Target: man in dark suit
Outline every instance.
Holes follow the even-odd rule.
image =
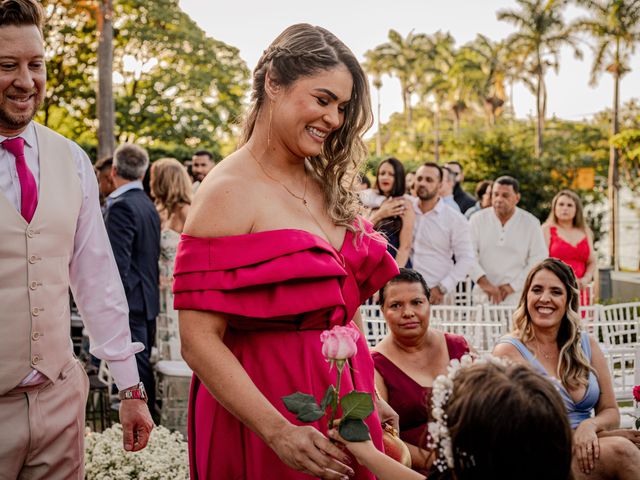
[[[140,377],[146,388],[149,399],[149,409],[153,412],[155,408],[155,383],[150,358],[151,349],[155,341],[156,321],[159,310],[159,274],[158,263],[160,251],[160,218],[154,205],[143,189],[142,180],[149,164],[148,154],[143,148],[132,144],[123,144],[114,153],[111,175],[115,189],[107,198],[106,204],[105,221],[107,231],[124,288],[129,308],[129,318],[132,340],[143,343],[146,350],[135,354]]]
[[[464,171],[461,163],[457,161],[449,161],[445,165],[455,176],[455,183],[453,193],[454,200],[458,205],[462,214],[464,214],[467,210],[475,205],[476,199],[462,189],[462,183],[464,180]]]

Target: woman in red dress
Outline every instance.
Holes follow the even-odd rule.
[[[359,324],[358,306],[399,271],[382,238],[358,216],[359,204],[354,183],[367,151],[361,137],[372,123],[367,77],[352,52],[328,30],[301,23],[288,28],[267,48],[254,71],[252,101],[240,148],[217,165],[198,188],[179,247],[174,274],[175,309],[179,309],[183,358],[195,372],[189,406],[189,446],[192,479],[274,479],[287,480],[352,478],[373,480],[372,474],[351,462],[326,436],[327,420],[323,418],[311,425],[303,424],[285,409],[282,397],[297,391],[313,394],[319,401],[336,376],[321,353],[320,332],[335,325]],[[374,393],[373,363],[362,335],[350,374],[342,377],[342,395],[353,389]],[[382,449],[382,429],[376,412],[366,419],[373,443]]]
[[[571,266],[576,276],[581,292],[581,304],[586,305],[590,304],[589,288],[593,282],[596,269],[596,256],[593,246],[593,236],[585,221],[581,201],[577,194],[571,190],[563,189],[553,198],[551,210],[547,220],[542,226],[544,237],[549,249],[549,256],[561,260]]]

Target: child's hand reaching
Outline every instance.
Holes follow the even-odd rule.
[[[329,438],[340,443],[345,446],[356,459],[359,464],[363,465],[368,469],[380,480],[425,480],[424,476],[408,468],[389,457],[377,449],[371,440],[359,442],[350,442],[341,437],[336,428],[332,428],[328,433]],[[336,420],[334,427],[338,425]]]

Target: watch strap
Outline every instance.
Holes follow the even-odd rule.
[[[119,391],[118,396],[120,400],[139,399],[146,401],[148,399],[146,391],[142,382],[134,387]]]

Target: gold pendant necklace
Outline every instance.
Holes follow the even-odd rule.
[[[300,196],[291,191],[285,184],[274,177],[268,172],[254,154],[251,149],[247,145],[247,149],[252,157],[257,163],[265,175],[269,178],[282,186],[290,195],[299,200],[301,200],[305,207],[309,207],[306,198],[307,183],[308,179],[308,175],[306,171],[306,165],[304,166],[305,172],[305,179],[304,188],[302,196]]]
[[[284,188],[285,191],[295,198],[302,202],[309,215],[325,236],[326,241],[331,245],[330,238],[331,238],[327,233],[311,211],[308,202],[306,198],[308,177],[306,169],[306,163],[304,164],[305,180],[303,192],[302,196],[298,195],[293,192],[283,183],[269,173],[255,155],[249,146],[247,149],[262,171],[268,178],[277,183]]]
[[[551,358],[551,354],[546,353],[541,349],[538,341],[536,337],[535,342],[536,340],[536,349],[538,353],[542,354],[543,357],[548,360],[549,359]]]

